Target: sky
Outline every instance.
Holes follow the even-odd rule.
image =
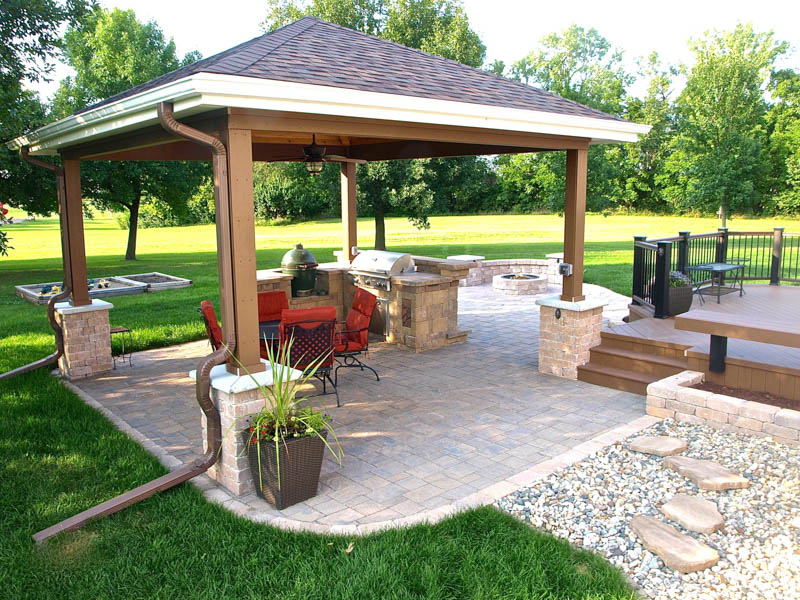
[[[487,48],[487,61],[502,60],[508,65],[528,54],[547,33],[564,31],[572,22],[587,28],[593,27],[614,46],[622,49],[630,69],[635,66],[635,59],[657,51],[665,63],[674,64],[692,61],[687,41],[709,30],[733,28],[738,22],[752,23],[756,31],[774,30],[777,39],[788,41],[794,51],[784,61],[784,65],[800,69],[800,3],[795,0],[761,0],[757,2],[736,0],[674,0],[662,3],[620,0],[572,0],[563,4],[530,0],[462,0],[471,24]],[[101,5],[111,8],[133,9],[141,21],[155,20],[166,34],[174,39],[180,56],[192,50],[199,50],[205,58],[263,33],[260,27],[266,13],[264,0],[149,0],[100,0]],[[43,98],[49,98],[54,92],[60,79],[70,73],[69,67],[61,66],[56,71],[53,82],[36,87]],[[643,92],[634,85],[633,93]]]

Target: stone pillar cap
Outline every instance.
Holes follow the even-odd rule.
[[[210,375],[211,385],[216,390],[230,394],[234,394],[254,390],[261,386],[271,386],[274,382],[272,372],[268,361],[261,359],[261,362],[266,365],[266,369],[251,375],[238,375],[228,372],[226,365],[218,365],[212,368]],[[290,368],[291,374],[291,380],[298,380],[302,375],[302,371]],[[190,379],[196,380],[197,374],[195,369],[189,372]]]
[[[109,310],[114,307],[111,303],[103,300],[93,299],[91,305],[78,306],[74,306],[68,301],[59,302],[55,304],[55,311],[63,315],[104,310]]]
[[[558,296],[550,296],[552,297],[540,298],[535,301],[537,305],[544,306],[577,312],[583,312],[606,306],[609,302],[605,299],[599,298],[587,298],[581,301],[575,302],[564,301]]]

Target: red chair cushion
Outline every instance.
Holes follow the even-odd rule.
[[[336,352],[349,352],[361,350],[367,347],[370,321],[377,302],[377,297],[371,293],[361,288],[357,288],[352,304],[344,324],[344,332],[339,334],[335,342],[337,348]]]
[[[270,321],[277,321],[281,320],[282,311],[289,308],[288,300],[285,291],[278,290],[278,291],[261,292],[257,294],[259,322]]]
[[[222,345],[223,336],[222,331],[218,323],[214,308],[210,301],[201,301],[201,310],[206,326],[207,334],[212,345],[215,350],[219,349]]]

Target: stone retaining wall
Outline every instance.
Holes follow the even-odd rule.
[[[779,442],[795,446],[800,444],[800,411],[785,409],[766,404],[714,393],[689,387],[704,381],[704,374],[696,371],[684,371],[680,373],[652,383],[647,388],[646,410],[648,415],[696,424],[704,424],[722,430],[749,434],[760,437],[771,437]]]

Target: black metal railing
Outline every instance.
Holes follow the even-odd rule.
[[[746,281],[767,281],[772,285],[778,285],[782,282],[800,282],[800,233],[786,233],[783,228],[776,228],[770,232],[733,232],[721,227],[716,233],[694,234],[684,231],[675,237],[648,240],[646,236],[634,236],[633,303],[650,307],[657,318],[666,318],[669,313],[669,271],[679,271],[689,275],[697,286],[709,282],[706,271],[689,271],[688,267],[712,263],[743,264],[742,278]]]

